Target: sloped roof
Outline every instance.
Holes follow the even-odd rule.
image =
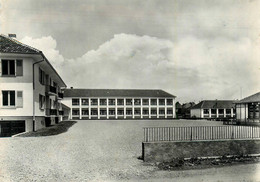
[[[64,97],[175,97],[175,96],[166,92],[162,90],[151,90],[131,89],[64,89]]]
[[[247,103],[256,102],[260,102],[260,92],[257,93],[252,95],[245,98],[241,100],[236,102],[237,103]]]
[[[24,44],[14,39],[10,38],[9,37],[2,34],[0,36],[0,52],[3,53],[13,53],[30,54],[39,54],[42,52],[34,48]]]
[[[203,101],[202,101],[191,108],[192,109],[202,109],[217,108],[221,109],[226,108],[233,108],[234,106],[234,102],[236,101],[232,100],[205,100]]]

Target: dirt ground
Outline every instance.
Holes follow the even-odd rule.
[[[166,171],[160,170],[155,166],[147,165],[137,158],[141,156],[141,143],[143,139],[143,132],[142,127],[155,126],[176,126],[223,125],[219,122],[210,121],[162,120],[142,121],[134,120],[112,121],[102,121],[94,120],[92,121],[82,120],[73,125],[67,132],[59,135],[44,137],[27,137],[5,138],[0,138],[0,181],[62,181],[66,182],[95,181],[260,181],[260,163],[253,164],[239,165],[215,168],[195,170],[175,171]]]

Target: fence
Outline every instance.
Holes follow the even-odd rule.
[[[201,126],[195,127],[152,127],[144,128],[144,142],[165,141],[185,141],[206,140],[212,140],[235,139],[249,139],[260,138],[260,127],[252,126]]]

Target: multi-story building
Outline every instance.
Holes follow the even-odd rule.
[[[114,89],[64,89],[64,98],[62,101],[63,103],[71,108],[70,118],[73,119],[133,119],[156,118],[175,118],[175,96],[161,90],[138,90],[132,89],[128,90]]]
[[[204,100],[194,106],[190,109],[191,115],[191,117],[201,118],[210,119],[214,119],[231,118],[235,117],[235,112],[234,101],[232,100]]]
[[[243,99],[239,101],[235,102],[236,106],[236,114],[237,112],[236,118],[237,122],[240,122],[241,124],[258,125],[260,124],[260,116],[259,112],[260,108],[260,92],[256,93]]]
[[[41,51],[21,43],[15,39],[4,35],[0,35],[0,136],[10,136],[14,134],[26,131],[34,131],[49,125],[59,122],[61,106],[60,100],[62,99],[63,95],[61,88],[66,87],[66,85],[59,75]]]

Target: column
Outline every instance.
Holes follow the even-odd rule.
[[[224,118],[226,118],[226,108],[224,108]]]
[[[165,97],[165,118],[167,118],[167,99]]]
[[[97,103],[98,101],[97,105],[98,103],[97,107],[98,113],[98,119],[100,119],[100,98],[97,98]]]
[[[157,108],[157,118],[159,118],[159,98],[157,98],[157,106],[156,104]]]
[[[233,108],[231,108],[231,118],[233,118],[233,113],[234,115],[233,111]]]
[[[117,119],[118,118],[117,113],[117,98],[115,98],[115,118]]]
[[[81,98],[79,98],[79,119],[82,119],[82,115],[81,102]]]
[[[143,98],[140,98],[140,103],[141,101],[140,105],[141,104],[140,108],[141,110],[141,120],[143,117]]]
[[[134,115],[134,98],[132,98],[132,118],[134,119],[135,118]]]
[[[220,117],[219,116],[219,112],[217,107],[216,109],[216,118]]]
[[[123,104],[124,108],[124,119],[126,119],[126,98],[122,99],[124,100],[124,106]]]
[[[106,103],[107,107],[106,105],[107,115],[107,119],[109,119],[109,113],[108,102],[108,98],[106,98]]]
[[[151,118],[151,98],[148,98],[148,117]]]
[[[88,101],[89,99],[89,109],[88,107],[89,113],[89,119],[91,119],[91,99],[89,97]]]
[[[209,118],[211,118],[211,108],[209,108]]]

